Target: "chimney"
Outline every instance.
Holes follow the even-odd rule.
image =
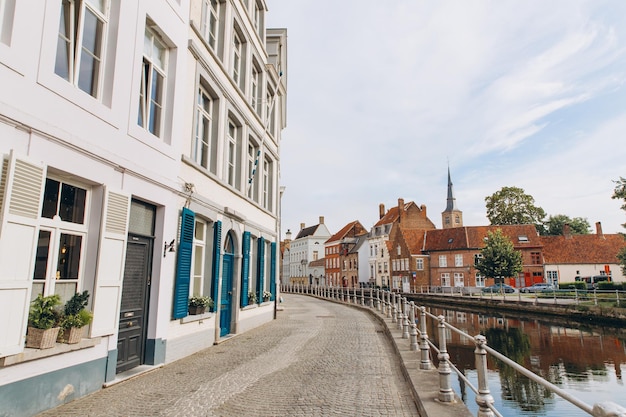
[[[324,224],[324,216],[319,216],[319,224]]]
[[[384,217],[385,213],[385,207],[383,203],[379,204],[379,219],[382,219]]]
[[[602,229],[601,222],[597,221],[599,222],[596,222],[596,232],[599,238],[604,238],[603,232]]]
[[[422,212],[423,217],[426,218],[427,218],[427,206],[424,204],[423,203],[420,207],[420,208]]]
[[[570,227],[571,226],[567,223],[566,222],[563,226],[562,232],[563,236],[567,239],[571,238]]]
[[[401,223],[403,216],[404,218],[404,199],[402,198],[398,198],[398,208],[399,220]]]
[[[303,230],[305,227],[305,223],[300,223],[300,230]]]

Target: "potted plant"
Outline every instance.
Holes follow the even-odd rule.
[[[249,305],[256,304],[257,302],[257,296],[255,292],[254,291],[250,291],[248,294],[248,303]]]
[[[271,297],[271,292],[267,291],[263,291],[263,301],[269,301]]]
[[[78,343],[82,339],[83,329],[84,327],[92,322],[93,318],[93,314],[86,309],[89,296],[88,290],[83,292],[75,294],[65,305],[63,315],[60,322],[61,330],[59,337],[60,341],[70,344]]]
[[[58,324],[61,314],[58,307],[61,303],[60,297],[56,294],[44,297],[43,295],[39,294],[36,299],[31,302],[28,321],[28,328],[26,338],[26,347],[30,348],[43,349],[54,347],[60,328]]]
[[[195,295],[189,298],[189,304],[188,308],[189,314],[193,315],[202,314],[206,312],[207,308],[211,309],[214,305],[213,301],[209,296]]]

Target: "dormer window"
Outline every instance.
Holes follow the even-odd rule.
[[[518,241],[524,243],[529,242],[529,240],[527,236],[525,235],[519,235],[518,237]]]

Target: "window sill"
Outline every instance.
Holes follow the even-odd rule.
[[[47,349],[42,349],[24,348],[24,351],[18,354],[0,358],[0,367],[4,367],[21,363],[40,359],[61,354],[93,347],[99,344],[101,340],[101,336],[94,338],[84,338],[79,343],[73,344],[57,343],[54,347]]]
[[[181,324],[183,324],[193,322],[202,321],[211,318],[214,313],[212,312],[206,312],[206,313],[194,315],[188,315],[180,319]]]

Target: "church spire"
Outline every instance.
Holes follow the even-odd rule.
[[[442,226],[444,229],[448,228],[459,227],[463,227],[463,216],[462,211],[459,210],[456,204],[456,200],[454,196],[453,189],[453,185],[451,179],[450,168],[448,165],[448,180],[447,201],[446,208],[444,212],[442,212]]]
[[[451,179],[450,169],[448,165],[448,182],[447,201],[446,212],[457,211],[458,211],[458,209],[456,205],[456,200],[453,194],[453,185]]]

